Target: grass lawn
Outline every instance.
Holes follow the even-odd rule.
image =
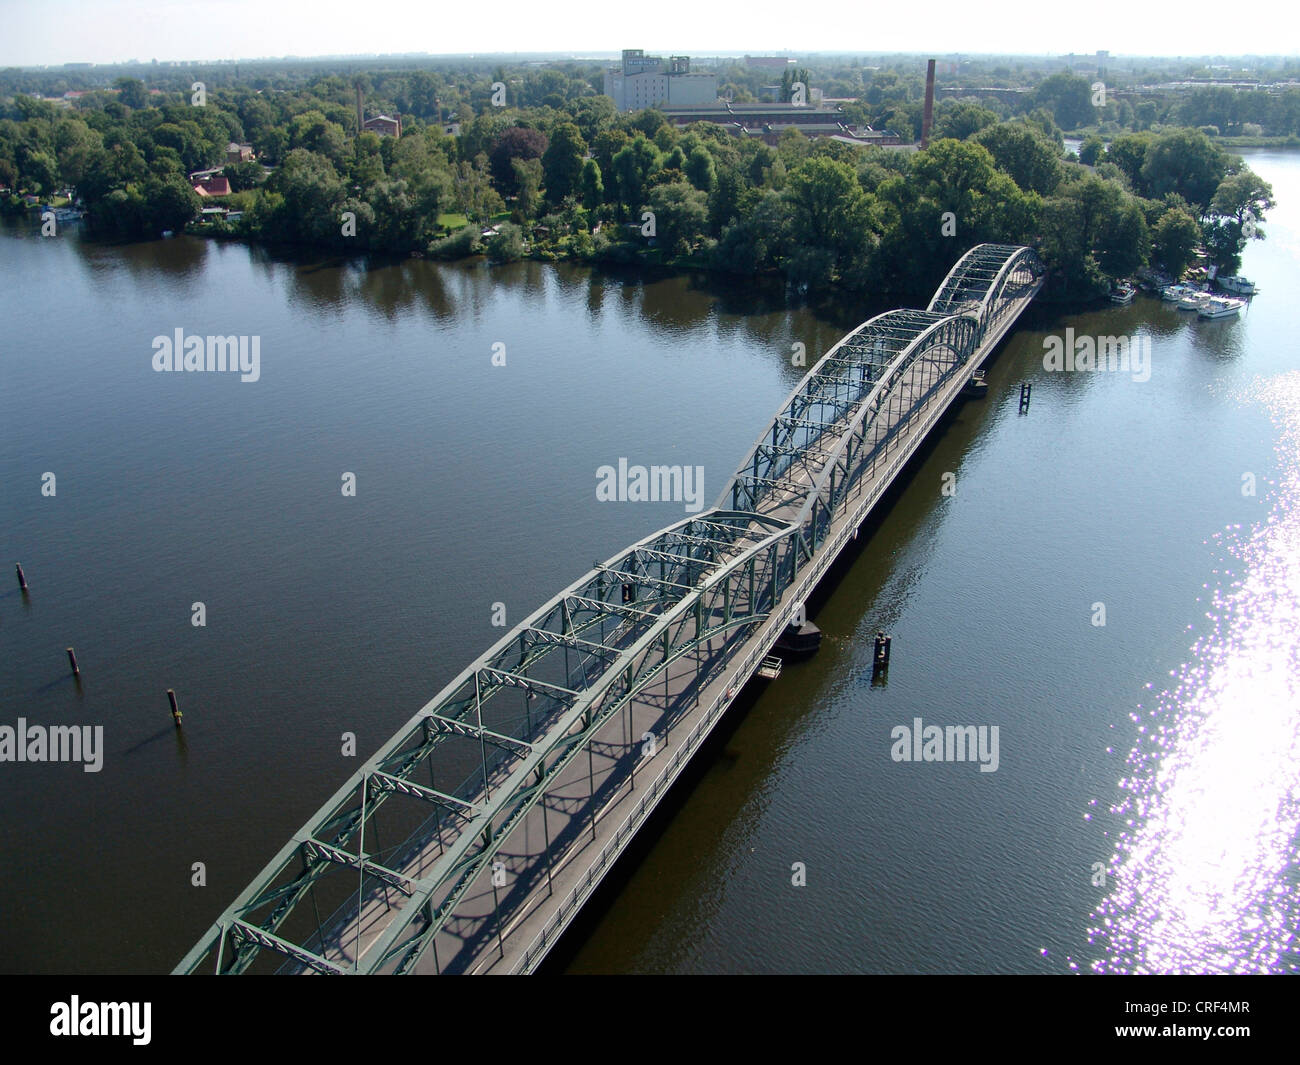
[[[462,228],[468,224],[468,219],[463,213],[443,213],[438,215],[437,220],[438,225],[450,230]]]

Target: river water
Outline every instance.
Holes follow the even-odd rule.
[[[591,565],[685,513],[684,503],[597,502],[596,469],[619,461],[703,466],[707,506],[797,378],[789,353],[801,342],[812,360],[877,306],[789,309],[743,286],[606,274],[575,266],[289,261],[256,249],[186,238],[112,248],[16,225],[1,231],[0,563],[22,562],[31,589],[0,589],[0,722],[103,726],[103,768],[90,774],[80,764],[0,763],[0,969],[11,972],[166,972],[358,763],[342,752],[350,732],[363,759],[496,637],[494,604],[514,623]],[[829,971],[904,972],[1279,971],[1294,969],[1300,772],[1300,364],[1293,339],[1300,328],[1300,155],[1245,151],[1281,202],[1244,264],[1263,291],[1239,320],[1207,322],[1151,299],[1078,313],[1034,306],[990,367],[990,397],[964,406],[940,434],[815,619],[827,635],[817,657],[787,670],[754,700],[565,951],[557,966],[580,972]],[[176,332],[257,337],[259,374],[154,372],[154,339]],[[923,724],[998,726],[999,764],[894,761],[893,731]],[[1150,375],[1045,371],[1044,340],[1065,331],[1149,342]],[[871,685],[871,632],[894,636],[888,684]],[[172,727],[166,689],[176,689],[185,729]],[[1017,413],[1019,382],[1034,384],[1028,414]],[[65,647],[76,647],[81,683],[68,676]]]

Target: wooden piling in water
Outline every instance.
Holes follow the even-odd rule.
[[[68,647],[66,650],[73,676],[79,676],[79,669],[73,647]]]
[[[873,673],[878,673],[887,670],[889,664],[892,647],[892,638],[884,633],[883,630],[878,630],[874,639],[873,666]]]

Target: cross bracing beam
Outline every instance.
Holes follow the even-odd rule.
[[[596,600],[576,595],[569,595],[566,600],[585,609],[644,619],[653,619],[658,616],[656,613],[637,607],[626,604]]]
[[[295,944],[236,919],[230,922],[229,931],[231,939],[250,941],[258,945],[275,951],[302,963],[315,971],[325,974],[342,974],[348,971],[343,967]]]
[[[530,626],[524,626],[520,632],[535,642],[565,646],[597,656],[617,655],[619,648],[578,638],[571,633],[565,632],[558,633],[547,629]]]
[[[574,690],[530,678],[524,675],[511,672],[484,665],[479,672],[481,676],[486,676],[504,686],[522,688],[540,693],[553,694],[569,699],[578,697],[580,693]],[[437,714],[429,714],[431,718],[442,720]]]
[[[312,838],[308,838],[301,841],[302,850],[311,860],[326,861],[368,873],[389,884],[408,896],[412,893],[414,883],[411,879],[368,858],[353,854],[340,848],[334,847]]]
[[[482,740],[487,743],[517,756],[523,756],[532,751],[532,745],[525,742],[467,722],[430,713],[428,718],[438,730],[449,734]],[[522,687],[532,687],[532,685],[518,685]],[[575,698],[578,693],[571,693]]]
[[[647,561],[664,563],[673,566],[699,566],[704,567],[713,563],[711,558],[703,558],[693,555],[658,550],[646,547],[638,549],[635,554],[635,560],[641,562]],[[689,544],[683,546],[699,547],[704,545]]]
[[[689,591],[695,586],[653,577],[647,574],[601,565],[599,569],[615,578],[619,583],[636,584],[643,583]]]
[[[430,802],[458,816],[465,817],[472,816],[480,807],[473,803],[466,802],[456,797],[392,775],[376,770],[370,773],[367,779],[372,791],[393,791]]]

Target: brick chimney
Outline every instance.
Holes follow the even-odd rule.
[[[928,147],[932,125],[934,98],[936,61],[931,58],[928,62],[924,105],[922,134],[920,147],[924,149]]]

